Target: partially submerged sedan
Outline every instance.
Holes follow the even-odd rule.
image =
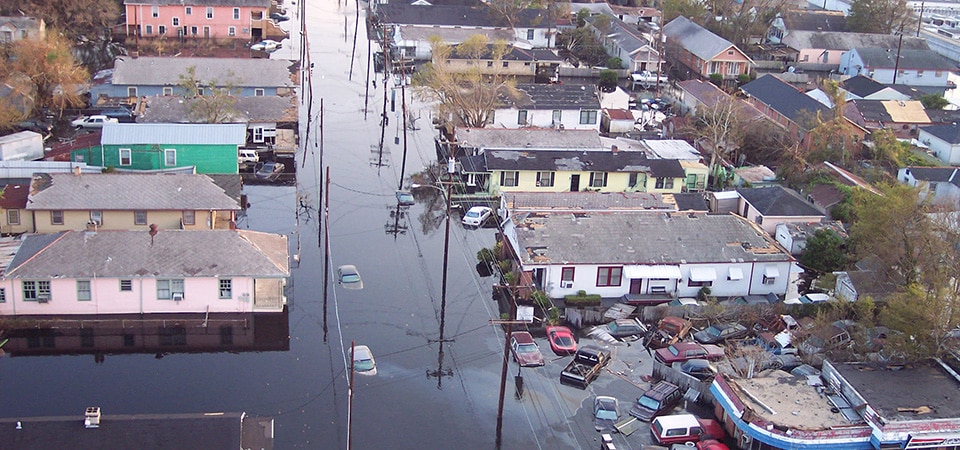
[[[572,331],[568,328],[563,326],[547,326],[546,331],[547,337],[552,351],[558,355],[566,355],[575,353],[577,349],[577,343]]]
[[[338,283],[342,285],[345,289],[358,290],[363,289],[363,284],[362,279],[356,267],[352,265],[342,265],[337,269]]]
[[[356,374],[365,375],[376,375],[377,373],[376,363],[370,349],[364,345],[358,345],[353,347],[353,369]]]

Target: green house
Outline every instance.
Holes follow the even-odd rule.
[[[246,142],[246,126],[242,124],[225,124],[109,123],[104,126],[99,146],[71,151],[71,161],[90,165],[130,170],[167,170],[194,166],[196,174],[238,174],[238,149]]]

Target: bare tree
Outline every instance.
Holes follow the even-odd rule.
[[[207,80],[201,80],[196,74],[196,67],[192,66],[187,68],[185,73],[179,76],[178,85],[182,91],[188,108],[194,119],[203,123],[223,123],[233,119],[236,115],[236,97],[239,93],[235,76],[230,72],[228,80],[222,83],[215,79]]]
[[[725,158],[733,151],[739,148],[743,139],[743,128],[744,122],[742,114],[742,103],[734,97],[718,94],[715,98],[699,107],[697,111],[697,120],[695,124],[697,139],[709,148],[711,155],[709,167],[711,175],[715,175],[720,160]]]
[[[764,35],[773,21],[784,8],[787,2],[786,0],[712,0],[709,8],[713,15],[722,19],[709,21],[705,25],[738,46],[748,44],[751,37]]]

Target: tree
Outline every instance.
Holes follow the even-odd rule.
[[[683,16],[698,24],[703,25],[705,19],[709,14],[704,2],[693,0],[663,0],[663,24],[668,23],[677,17]]]
[[[616,72],[612,70],[601,70],[599,73],[599,77],[598,88],[603,92],[612,92],[616,90],[617,85],[618,81],[618,77]]]
[[[906,0],[854,0],[850,5],[847,23],[848,30],[853,32],[868,33],[889,34],[895,31],[909,34],[916,30],[916,19],[912,10],[907,5]]]
[[[515,87],[515,80],[502,74],[500,61],[509,50],[509,46],[504,40],[489,44],[485,35],[476,34],[455,47],[446,44],[436,37],[431,38],[433,62],[424,65],[415,75],[413,82],[418,88],[418,96],[438,102],[439,116],[444,122],[449,117],[454,118],[453,123],[442,123],[445,126],[483,127],[491,121],[493,111],[503,103],[504,99],[517,98],[518,94]],[[450,57],[455,51],[458,56],[468,58],[469,64],[466,69],[459,70],[450,66]],[[489,67],[482,62],[492,60],[493,64]]]
[[[931,292],[918,284],[910,284],[903,292],[897,293],[888,298],[880,311],[880,323],[900,333],[889,335],[885,347],[888,353],[904,358],[907,362],[918,361],[946,354],[949,349],[949,333],[960,325],[960,312],[957,295],[946,289],[937,289]]]
[[[846,265],[845,241],[842,237],[832,230],[823,228],[815,231],[807,240],[806,246],[800,256],[799,261],[802,266],[812,269],[820,273],[825,273],[832,272],[843,269]]]
[[[923,95],[920,100],[924,108],[927,109],[942,110],[951,103],[944,98],[941,94],[933,93],[931,94]]]
[[[5,79],[16,74],[26,75],[36,89],[36,96],[35,100],[37,108],[51,108],[57,110],[61,115],[64,108],[81,106],[84,102],[80,94],[80,86],[89,81],[89,75],[85,69],[76,63],[66,39],[49,29],[44,39],[27,39],[16,41],[6,49],[7,54],[0,56],[5,63],[0,66],[0,79]]]
[[[506,25],[512,28],[516,28],[516,23],[522,12],[531,7],[533,3],[529,0],[491,0],[485,3],[486,7],[493,11],[495,16]]]
[[[228,74],[229,78],[224,84],[215,79],[201,80],[196,74],[196,66],[189,66],[184,74],[180,74],[178,84],[183,93],[184,98],[187,99],[187,107],[194,119],[203,123],[223,123],[233,119],[236,115],[236,97],[240,93],[233,73]]]
[[[98,36],[118,22],[121,12],[120,6],[122,3],[115,0],[77,0],[61,1],[39,0],[21,0],[14,2],[5,2],[0,8],[0,15],[17,16],[23,11],[44,21],[47,27],[47,34],[63,33],[71,39],[79,35],[88,36]]]
[[[729,153],[736,150],[742,142],[744,121],[741,115],[741,102],[734,97],[720,94],[715,98],[698,108],[697,119],[695,125],[697,139],[709,149],[711,155],[709,168],[711,175],[716,175],[717,167],[722,158],[726,157]]]
[[[718,19],[708,21],[704,24],[706,28],[710,29],[738,46],[743,46],[749,43],[749,38],[755,36],[764,36],[773,21],[784,8],[787,2],[786,0],[711,0],[707,2],[712,16]]]

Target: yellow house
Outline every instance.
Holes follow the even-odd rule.
[[[486,190],[493,196],[499,196],[501,192],[575,192],[579,191],[679,193],[684,189],[686,176],[679,161],[666,159],[649,159],[643,152],[609,151],[546,151],[524,150],[487,150],[483,154],[488,175]]]
[[[487,75],[525,76],[532,77],[536,75],[538,66],[556,66],[563,61],[553,52],[546,49],[526,49],[510,46],[502,56],[494,55],[494,44],[488,44],[488,51],[481,55],[462,54],[458,53],[458,48],[454,46],[449,56],[442,61],[437,61],[438,57],[433,59],[435,64],[443,64],[449,71],[462,73],[471,72],[477,72]]]
[[[200,174],[141,174],[137,173],[111,174],[39,173],[34,175],[26,206],[33,224],[32,232],[43,233],[85,229],[89,226],[107,230],[148,230],[153,224],[160,229],[228,229],[241,208],[237,200],[226,194],[209,176]]]
[[[26,209],[27,201],[30,185],[28,184],[21,184],[11,183],[2,187],[2,195],[0,195],[0,213],[2,213],[2,217],[0,217],[0,232],[4,235],[19,234],[30,232],[33,228],[32,216]]]

